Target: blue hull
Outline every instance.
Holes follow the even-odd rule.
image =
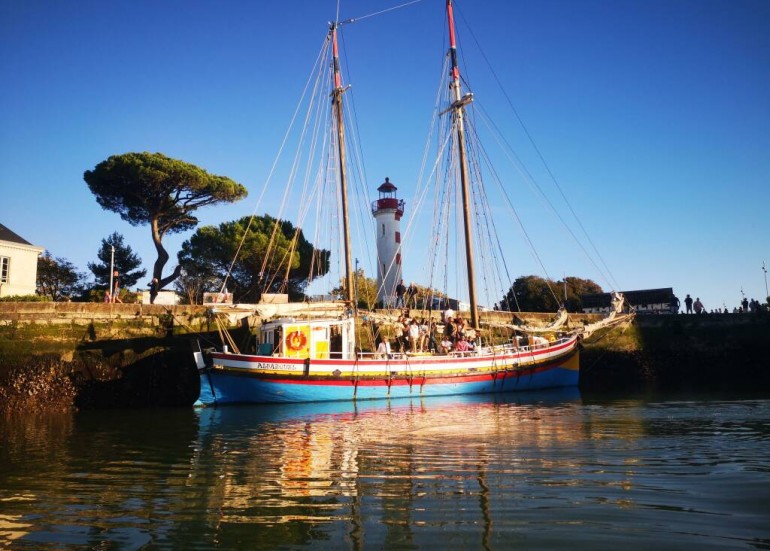
[[[556,364],[513,372],[500,372],[493,376],[489,374],[479,375],[472,374],[433,378],[427,377],[395,378],[388,381],[382,379],[338,380],[270,378],[260,374],[233,373],[221,370],[201,370],[200,395],[196,405],[215,405],[249,403],[289,403],[364,400],[417,397],[447,396],[470,394],[488,394],[527,391],[565,387],[576,387],[579,382],[579,370],[574,367],[578,359],[576,354]]]

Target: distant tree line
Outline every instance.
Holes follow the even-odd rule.
[[[603,293],[602,288],[590,279],[583,279],[575,277],[566,277],[562,280],[556,281],[533,275],[518,277],[500,303],[495,306],[500,310],[530,312],[555,312],[562,306],[571,312],[578,312],[582,311],[581,295]]]

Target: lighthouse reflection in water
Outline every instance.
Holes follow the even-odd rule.
[[[246,536],[248,526],[267,537],[284,537],[283,544],[341,547],[508,549],[515,545],[546,549],[567,544],[576,549],[611,549],[622,539],[625,548],[645,549],[662,540],[672,547],[757,541],[763,515],[770,514],[770,508],[755,499],[770,488],[770,481],[761,473],[770,465],[756,450],[769,431],[756,434],[757,417],[769,420],[770,402],[648,403],[639,399],[590,405],[574,389],[554,392],[423,400],[201,410],[199,457],[205,473],[219,473],[207,494],[207,510],[218,512],[221,532]],[[728,487],[744,489],[741,498],[724,496]],[[712,412],[721,412],[715,424]]]
[[[492,535],[494,500],[502,498],[502,515],[512,504],[507,501],[518,477],[543,476],[543,467],[569,470],[570,458],[551,451],[568,450],[580,435],[581,418],[565,423],[566,413],[580,401],[577,389],[500,398],[473,396],[425,399],[267,406],[230,407],[200,410],[200,444],[194,464],[200,461],[204,475],[211,477],[212,466],[218,473],[208,496],[208,509],[220,511],[220,522],[271,525],[305,523],[306,529],[295,534],[327,533],[325,537],[379,541],[399,545],[425,538],[422,544],[430,544],[432,529],[420,536],[425,527],[455,527],[458,541],[480,544]]]

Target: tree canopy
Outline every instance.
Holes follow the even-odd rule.
[[[314,279],[329,272],[329,250],[314,248],[305,238],[302,231],[289,223],[266,215],[251,219],[247,217],[221,224],[217,227],[207,226],[198,229],[189,240],[184,242],[178,257],[187,285],[197,289],[196,293],[219,290],[232,263],[233,267],[227,287],[237,302],[258,302],[262,292],[287,292],[293,300],[302,298],[307,284]],[[181,290],[189,293],[188,289]]]
[[[555,312],[561,304],[565,305],[568,311],[577,312],[582,310],[581,296],[587,294],[594,294],[603,292],[600,286],[591,280],[574,277],[567,277],[563,280],[555,281],[533,275],[518,277],[512,286],[503,298],[499,306],[501,310],[532,312]],[[566,303],[565,300],[565,285],[566,287]]]
[[[95,169],[84,172],[84,180],[102,208],[115,212],[134,227],[149,223],[158,257],[154,264],[153,274],[160,282],[161,289],[178,276],[179,268],[170,276],[163,278],[162,271],[169,258],[161,242],[166,234],[190,230],[196,226],[199,220],[193,214],[199,207],[240,200],[248,194],[245,187],[229,178],[210,174],[197,166],[156,153],[143,152],[114,155],[96,165]]]
[[[132,251],[130,246],[124,244],[124,237],[120,234],[115,232],[101,241],[101,246],[97,254],[101,263],[88,263],[88,267],[94,276],[97,287],[109,288],[110,280],[110,267],[119,272],[123,289],[135,286],[138,280],[146,275],[146,270],[137,270],[143,261]],[[111,252],[114,246],[114,260]]]
[[[54,258],[48,250],[38,258],[37,267],[37,291],[40,295],[49,297],[54,301],[64,301],[82,293],[85,274],[78,272],[75,266],[65,258]]]
[[[365,273],[363,269],[359,269],[354,272],[354,293],[357,298],[357,306],[360,308],[370,309],[375,307],[377,300],[377,280],[366,277]],[[345,296],[344,290],[345,284],[345,277],[340,282],[340,286],[333,289],[330,293],[338,300],[343,300]]]

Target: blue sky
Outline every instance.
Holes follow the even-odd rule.
[[[495,0],[457,3],[460,47],[484,52],[467,54],[465,74],[486,111],[508,106],[485,62],[490,65],[622,290],[672,286],[681,299],[687,293],[701,297],[707,308],[737,305],[743,289],[748,299],[766,296],[762,262],[770,262],[770,7],[768,0]],[[229,1],[4,1],[0,2],[0,221],[24,238],[86,271],[104,237],[117,230],[150,269],[155,257],[148,226],[135,228],[98,206],[81,175],[111,155],[133,151],[158,151],[242,182],[251,196],[238,204],[199,210],[201,224],[217,224],[251,213],[296,102],[337,7],[333,0]],[[389,175],[410,207],[445,43],[443,0],[426,0],[347,26],[343,34],[346,67],[353,86],[368,179],[373,190]],[[544,259],[552,278],[565,274],[594,279],[609,288],[580,257],[549,250],[557,235],[546,242]],[[363,16],[400,4],[400,0],[341,1],[340,19]],[[496,123],[520,137],[511,139],[525,161],[535,158],[509,112]],[[404,279],[420,278],[409,258],[421,254],[406,247]],[[164,240],[173,260],[187,233]],[[553,224],[532,214],[536,234],[552,230]],[[512,275],[538,273],[524,256]]]

